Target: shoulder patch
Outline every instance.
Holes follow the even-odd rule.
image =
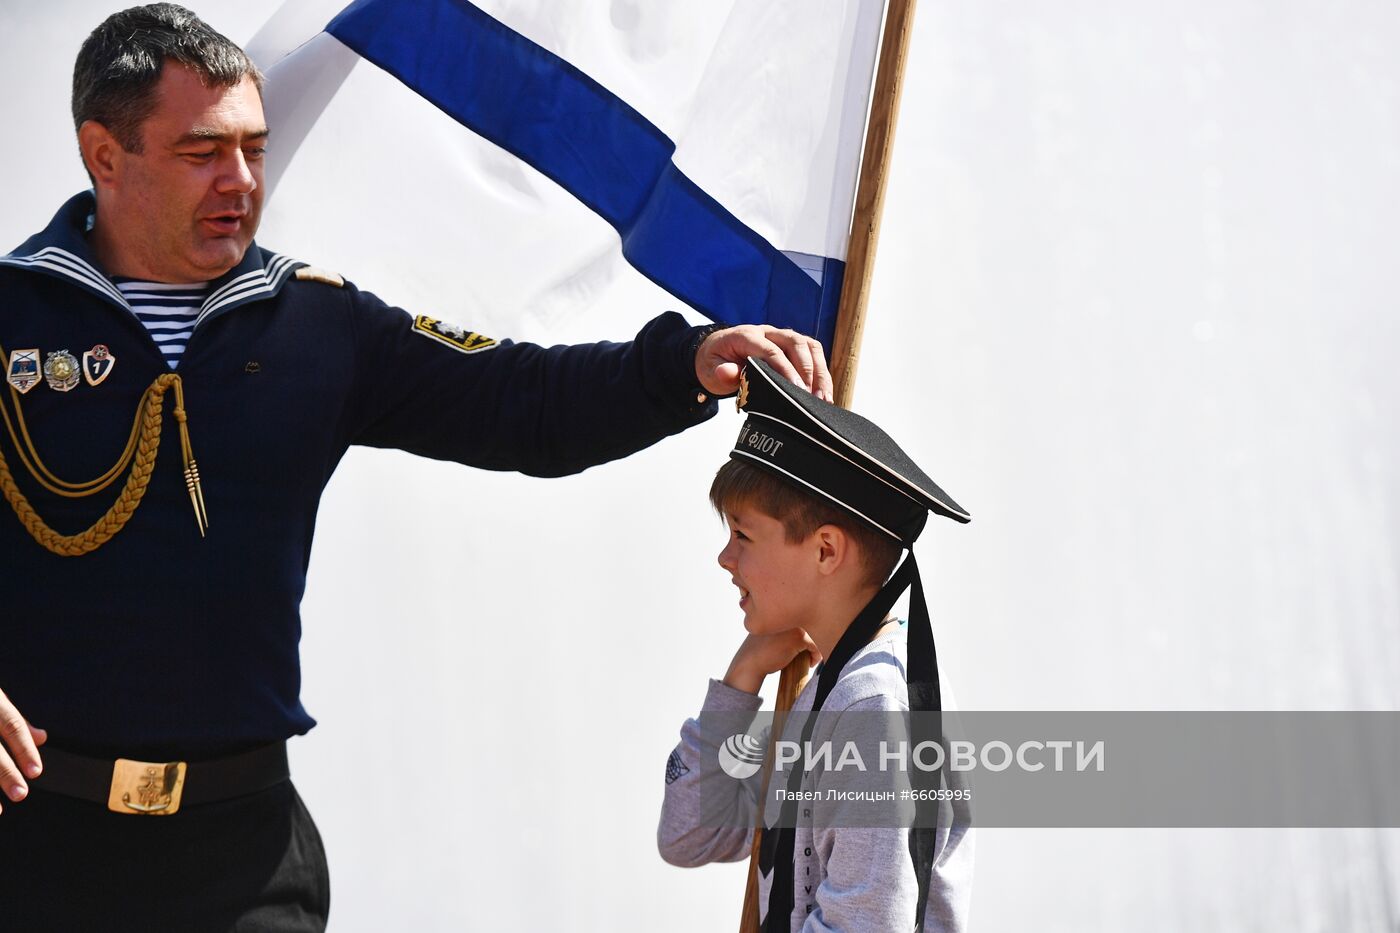
[[[297,269],[295,273],[295,278],[304,281],[311,281],[333,286],[339,288],[343,288],[345,284],[344,278],[339,274],[312,266],[304,266]]]
[[[437,341],[464,353],[474,353],[487,350],[498,345],[496,340],[465,329],[458,325],[424,315],[420,315],[413,319],[412,332]]]

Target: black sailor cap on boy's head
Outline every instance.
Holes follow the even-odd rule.
[[[753,462],[843,509],[908,547],[918,538],[930,511],[966,524],[971,516],[926,475],[884,431],[861,415],[824,401],[779,375],[769,364],[751,357],[742,375],[738,407],[748,415],[730,457]]]

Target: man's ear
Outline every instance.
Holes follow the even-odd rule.
[[[850,539],[842,529],[832,524],[827,524],[819,527],[813,535],[817,548],[818,571],[824,575],[832,575],[850,559]]]
[[[78,134],[79,147],[85,167],[94,180],[94,186],[100,189],[116,187],[121,173],[122,163],[127,154],[117,140],[105,126],[93,120],[87,120],[79,127]]]

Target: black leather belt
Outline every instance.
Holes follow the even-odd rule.
[[[35,789],[105,804],[112,812],[142,815],[172,815],[183,806],[195,806],[249,795],[276,785],[290,778],[285,742],[279,742],[236,755],[207,761],[144,762],[127,759],[100,759],[77,755],[56,748],[46,747],[39,749],[44,771],[33,783]]]

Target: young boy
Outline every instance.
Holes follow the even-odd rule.
[[[792,387],[761,361],[748,360],[738,404],[749,414],[730,457],[711,485],[710,501],[725,519],[731,535],[718,560],[739,590],[747,635],[722,681],[711,680],[700,718],[687,721],[668,763],[658,842],[664,860],[683,867],[743,859],[751,851],[759,782],[736,779],[735,762],[756,764],[756,742],[734,745],[734,724],[759,711],[762,681],[804,651],[825,664],[800,693],[781,735],[787,742],[842,745],[858,722],[914,722],[911,746],[938,735],[926,717],[906,720],[898,715],[952,709],[948,687],[940,682],[922,589],[911,553],[891,579],[902,552],[921,532],[929,510],[965,523],[970,517],[872,423]],[[921,829],[909,829],[915,804],[903,803],[902,820],[852,819],[852,807],[825,799],[836,786],[882,791],[935,786],[936,779],[877,769],[868,754],[866,770],[853,779],[789,762],[786,771],[769,769],[759,876],[759,914],[763,933],[962,931],[966,924],[973,854],[967,804],[918,804]],[[912,586],[909,624],[887,617],[895,599]]]

